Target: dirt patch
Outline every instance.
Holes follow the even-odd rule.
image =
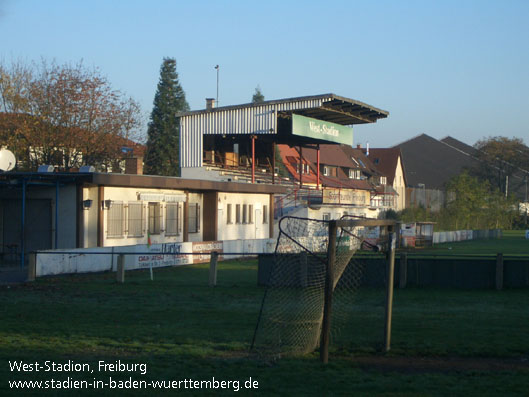
[[[356,357],[346,358],[363,369],[384,372],[420,373],[439,372],[468,372],[472,371],[483,372],[522,371],[529,371],[529,358],[525,357],[521,358],[494,358],[464,357],[397,357],[375,356],[368,356],[364,357]]]

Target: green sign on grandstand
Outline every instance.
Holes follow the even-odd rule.
[[[295,135],[313,138],[337,143],[346,144],[352,146],[353,144],[353,129],[339,124],[320,120],[299,115],[293,113],[292,118],[292,133]]]

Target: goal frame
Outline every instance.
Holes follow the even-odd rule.
[[[360,246],[365,245],[372,247],[376,251],[386,252],[385,280],[384,329],[384,337],[381,344],[383,352],[388,352],[390,348],[393,293],[397,221],[393,220],[382,220],[366,218],[350,215],[344,215],[340,220],[324,220],[290,216],[284,216],[279,221],[279,233],[275,250],[277,254],[281,238],[285,238],[298,246],[301,251],[313,256],[323,265],[322,284],[323,289],[321,323],[319,333],[317,337],[315,347],[319,345],[320,359],[323,363],[328,363],[333,297],[338,280],[335,280],[335,271],[341,272],[336,268],[338,235],[342,236],[346,234],[353,238],[360,240]],[[323,256],[319,255],[305,247],[302,243],[285,231],[281,226],[284,221],[315,222],[325,226],[326,230],[325,234],[327,243],[326,251],[321,252]],[[358,227],[380,227],[381,236],[385,237],[383,244],[374,245],[363,238],[352,233],[351,231]],[[266,287],[259,315],[250,349],[252,351],[255,345],[256,338],[262,318],[263,310],[268,294],[270,286]],[[337,274],[338,279],[342,276]]]
[[[330,220],[328,228],[329,232],[329,239],[326,266],[323,319],[320,342],[320,359],[324,364],[328,364],[330,335],[331,325],[332,303],[334,288],[334,264],[336,256],[336,241],[339,228],[366,227],[384,227],[387,231],[388,241],[387,252],[386,277],[387,283],[386,288],[385,311],[384,334],[384,344],[383,351],[387,353],[390,349],[391,339],[392,309],[393,303],[394,276],[396,239],[396,221],[392,220],[358,219],[342,219],[338,220]]]

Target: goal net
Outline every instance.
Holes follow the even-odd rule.
[[[314,351],[320,344],[324,313],[326,276],[329,257],[329,240],[334,243],[332,270],[332,301],[331,336],[334,341],[339,340],[342,333],[349,328],[356,293],[360,287],[367,273],[363,261],[354,258],[355,252],[364,245],[372,249],[376,247],[366,239],[368,228],[360,224],[341,226],[336,229],[336,238],[330,238],[329,229],[330,221],[291,217],[283,217],[278,225],[280,230],[273,261],[252,343],[252,351],[260,355],[277,358],[283,355],[305,354]],[[377,299],[382,304],[378,307],[383,309],[383,300]],[[383,319],[383,315],[377,317]]]

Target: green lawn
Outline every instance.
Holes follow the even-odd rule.
[[[354,342],[341,347],[333,346],[329,365],[321,366],[316,352],[305,357],[285,358],[275,362],[260,361],[247,355],[264,290],[256,286],[257,271],[256,261],[242,262],[232,261],[219,264],[218,287],[209,289],[207,264],[155,270],[155,280],[151,283],[147,272],[128,272],[125,284],[116,284],[114,274],[83,275],[39,279],[36,283],[0,288],[0,379],[0,395],[24,395],[8,388],[8,380],[41,380],[74,378],[80,380],[128,379],[131,375],[135,380],[177,380],[189,378],[196,380],[238,380],[242,383],[251,377],[258,382],[259,392],[264,395],[384,395],[388,396],[437,395],[526,395],[529,388],[529,290],[487,291],[408,289],[395,291],[392,351],[386,358],[376,348],[382,334],[382,293],[370,291],[361,292],[352,311],[355,315],[354,326],[343,332],[355,332]],[[10,372],[9,362],[14,360],[88,363],[95,369],[99,360],[147,364],[147,374],[87,373]],[[190,395],[215,394],[213,390],[179,390]],[[151,390],[136,391],[134,395],[156,395],[160,393]],[[97,394],[114,395],[117,390],[104,389]],[[76,390],[77,394],[92,395],[94,390]]]
[[[500,239],[476,240],[448,243],[437,244],[431,248],[419,249],[415,251],[418,253],[444,254],[463,255],[490,255],[500,253],[507,255],[520,255],[529,256],[529,240],[525,238],[525,231],[503,231],[503,237]]]

